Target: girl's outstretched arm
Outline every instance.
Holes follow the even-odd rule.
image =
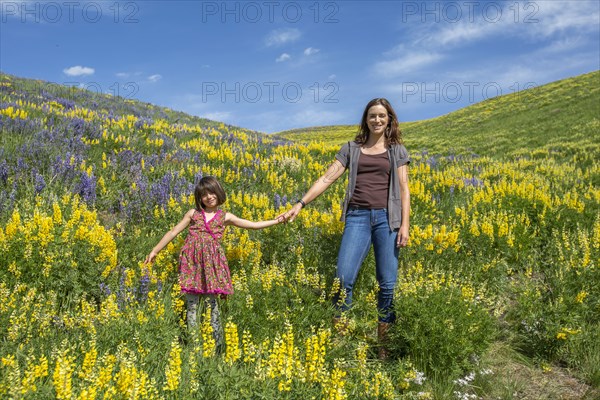
[[[146,264],[153,262],[155,258],[162,249],[169,243],[182,231],[190,224],[192,216],[196,210],[192,209],[186,213],[181,221],[177,225],[167,232],[146,258],[145,261]]]
[[[227,212],[225,218],[225,225],[232,225],[240,228],[257,230],[258,229],[263,229],[280,223],[284,221],[282,217],[278,217],[277,219],[262,221],[251,221],[244,219],[238,217],[231,213]]]

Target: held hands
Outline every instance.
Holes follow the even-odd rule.
[[[283,222],[292,222],[297,216],[302,208],[302,206],[300,203],[296,203],[291,209],[277,216],[278,222],[281,217],[283,220]]]

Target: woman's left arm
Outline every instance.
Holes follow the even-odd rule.
[[[400,192],[402,208],[401,225],[398,235],[397,242],[397,247],[404,247],[408,244],[409,234],[409,228],[410,224],[409,220],[410,214],[410,194],[408,180],[408,163],[398,167],[398,176],[400,187]]]

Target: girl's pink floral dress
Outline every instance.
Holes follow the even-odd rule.
[[[222,210],[218,210],[213,218],[208,223],[203,210],[196,211],[189,226],[189,232],[180,254],[180,273],[179,278],[182,292],[194,294],[205,294],[228,295],[233,294],[233,289],[228,266],[224,251],[220,243],[225,228],[224,223],[225,214]]]

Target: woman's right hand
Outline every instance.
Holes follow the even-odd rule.
[[[302,206],[300,203],[296,203],[291,209],[281,215],[286,221],[287,222],[292,222],[297,216],[300,212],[302,208]]]

